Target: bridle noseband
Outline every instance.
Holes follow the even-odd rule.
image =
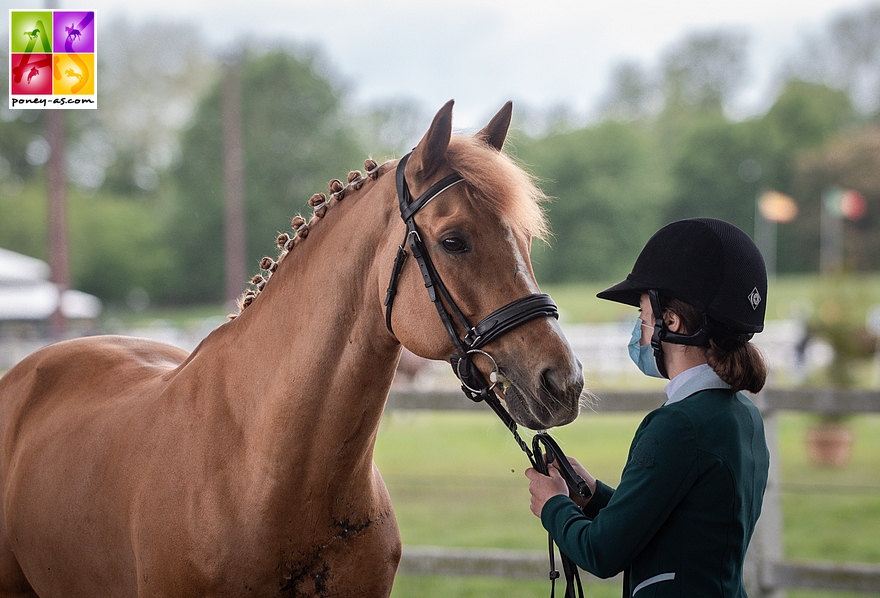
[[[414,219],[415,215],[427,204],[452,186],[464,181],[463,177],[456,172],[442,178],[413,201],[405,176],[405,168],[411,152],[399,160],[396,172],[396,185],[401,217],[406,225],[406,235],[398,248],[384,302],[387,329],[393,334],[391,316],[399,277],[408,254],[404,246],[408,245],[419,267],[425,286],[452,343],[456,353],[450,356],[450,362],[465,395],[475,402],[485,401],[507,427],[536,470],[546,475],[549,463],[556,458],[563,477],[572,491],[587,500],[592,494],[585,481],[575,472],[557,443],[545,432],[538,433],[533,437],[531,450],[518,433],[517,424],[501,403],[495,391],[496,381],[490,385],[471,360],[476,353],[486,356],[493,364],[493,374],[501,375],[496,360],[482,348],[515,328],[537,318],[551,317],[559,319],[558,308],[549,295],[535,293],[519,298],[489,314],[475,326],[471,326],[467,318],[455,302],[439,275],[431,259]],[[562,554],[562,562],[568,586],[564,595],[573,597],[575,581],[581,598],[583,594],[577,569],[569,558]],[[553,583],[551,598],[555,592],[555,580],[560,576],[556,570],[552,537],[550,543],[551,579]],[[466,333],[461,338],[456,330],[455,319]]]

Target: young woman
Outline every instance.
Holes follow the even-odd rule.
[[[569,459],[594,492],[590,501],[575,503],[557,469],[551,466],[549,477],[529,469],[531,508],[565,554],[583,569],[603,579],[624,571],[624,595],[639,598],[658,597],[745,598],[742,572],[745,553],[761,509],[770,464],[762,420],[757,408],[741,391],[760,392],[766,377],[766,366],[760,353],[748,340],[763,329],[767,288],[766,270],[759,251],[747,235],[729,223],[705,218],[679,221],[663,227],[646,243],[627,279],[598,294],[600,298],[640,307],[629,348],[631,357],[645,375],[668,378],[666,403],[646,416],[635,435],[619,485],[614,489],[592,477],[575,459]]]

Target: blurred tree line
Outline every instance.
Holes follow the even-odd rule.
[[[536,245],[533,258],[541,282],[615,279],[625,274],[648,236],[663,224],[681,217],[710,216],[727,219],[752,234],[755,229],[757,195],[771,188],[795,197],[801,212],[794,222],[779,226],[778,272],[809,272],[818,269],[820,205],[823,191],[834,184],[859,191],[869,203],[865,217],[845,224],[848,268],[880,271],[880,8],[879,4],[842,15],[792,57],[781,76],[774,102],[763,114],[732,119],[733,104],[747,80],[747,37],[728,30],[692,34],[670,49],[655,68],[624,62],[614,72],[598,118],[582,126],[557,117],[539,134],[520,122],[507,145],[554,199],[548,208],[554,234],[552,246]],[[155,22],[138,27],[119,21],[102,34],[99,110],[68,112],[67,166],[71,184],[68,198],[74,286],[113,303],[146,296],[159,303],[218,303],[223,297],[222,64],[240,63],[244,141],[247,256],[254,272],[260,257],[274,252],[273,240],[312,193],[325,190],[327,181],[360,167],[365,157],[386,158],[400,155],[424,132],[433,111],[404,101],[368,107],[351,107],[344,86],[316,48],[289,46],[243,50],[219,58],[184,27]],[[9,110],[4,96],[0,110],[0,247],[46,258],[45,165],[49,154],[40,111]]]
[[[733,31],[716,31],[692,35],[667,51],[654,71],[630,62],[617,67],[602,106],[602,119],[591,126],[516,141],[517,154],[543,181],[546,192],[557,199],[549,210],[555,237],[553,246],[535,248],[536,271],[542,280],[552,282],[618,278],[626,274],[646,239],[663,224],[680,218],[704,216],[726,219],[753,235],[756,227],[756,200],[761,192],[773,189],[794,197],[800,210],[796,220],[778,227],[777,272],[810,272],[819,269],[820,211],[823,191],[835,185],[859,191],[869,203],[865,217],[846,224],[845,251],[848,269],[880,270],[880,5],[843,16],[829,25],[824,37],[806,39],[804,49],[790,61],[780,78],[775,101],[763,114],[736,120],[727,116],[746,79],[747,38]]]

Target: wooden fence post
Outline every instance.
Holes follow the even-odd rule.
[[[744,574],[747,592],[750,598],[785,598],[785,592],[777,587],[774,571],[775,565],[783,560],[783,532],[782,509],[780,491],[780,455],[778,437],[778,412],[768,406],[760,395],[753,398],[762,411],[765,427],[765,435],[770,455],[770,466],[761,515],[757,523],[746,557],[744,568]]]

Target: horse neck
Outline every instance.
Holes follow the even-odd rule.
[[[391,268],[378,257],[390,242],[389,226],[398,237],[393,223],[400,222],[380,179],[374,186],[362,190],[329,211],[281,262],[259,297],[234,320],[214,332],[195,352],[189,364],[208,368],[219,383],[212,385],[214,396],[204,398],[212,403],[221,400],[239,423],[252,446],[263,447],[261,458],[296,460],[313,455],[316,442],[334,454],[334,458],[319,460],[323,467],[342,469],[371,468],[373,444],[401,346],[386,332],[381,304],[381,277]]]

